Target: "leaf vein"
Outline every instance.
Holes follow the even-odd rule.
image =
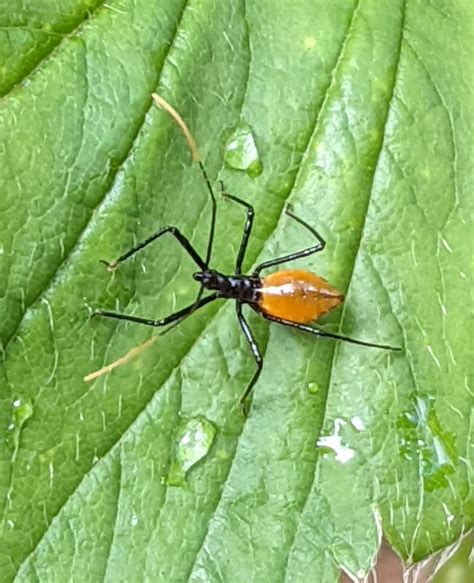
[[[360,4],[360,0],[358,0],[351,17],[346,35],[345,35],[335,63],[331,72],[329,81],[325,90],[323,100],[321,106],[317,112],[315,117],[315,121],[309,131],[305,146],[298,169],[295,173],[293,180],[283,198],[283,203],[280,208],[273,232],[276,230],[284,208],[284,204],[291,196],[296,184],[306,157],[307,158],[312,139],[318,128],[322,113],[325,107],[329,94],[334,83],[337,71],[346,45],[347,39],[353,24],[355,14]],[[210,529],[211,517],[208,522],[208,527],[199,550],[196,555],[196,559],[193,563],[186,578],[189,581],[197,561],[197,559],[201,552],[204,552],[204,546]],[[219,499],[216,505],[217,510],[225,488],[221,488]],[[235,459],[235,455],[227,474],[230,474]],[[272,236],[271,232],[267,240]]]
[[[394,97],[396,84],[397,83],[404,33],[407,0],[404,0],[402,8],[401,24],[399,36],[399,42],[395,73],[394,73],[391,91],[387,101],[387,109],[383,125],[383,133],[380,142],[380,146],[376,156],[376,161],[372,175],[371,184],[368,193],[366,211],[364,215],[364,221],[360,230],[360,235],[353,261],[351,272],[349,276],[348,291],[350,289],[357,260],[361,247],[367,214],[370,205],[373,189],[373,185],[378,164],[385,140],[385,135],[392,102]],[[321,426],[324,424],[332,376],[337,358],[338,346],[336,346],[332,355],[331,367],[329,375],[322,416],[323,422]],[[307,505],[316,480],[317,469],[319,464],[320,457],[318,454],[315,459],[315,465],[313,475],[313,479],[306,492],[300,513],[300,519],[303,514]],[[298,532],[298,525],[294,532],[293,540],[290,544],[290,550],[288,554],[285,569],[285,579],[288,569],[287,569],[292,550],[294,546]],[[339,334],[343,328],[343,324],[345,313],[345,305],[342,310],[339,322]],[[354,12],[359,8],[361,2],[359,2]],[[353,18],[351,25],[355,19]]]
[[[63,268],[69,258],[78,246],[83,235],[89,226],[95,214],[96,209],[105,202],[108,196],[113,190],[113,183],[104,193],[103,197],[100,199],[91,213],[89,219],[77,237],[76,241],[55,270],[55,275],[48,281],[46,286],[26,309],[19,323],[8,341],[5,345],[3,351],[4,358],[6,362],[6,351],[9,344],[16,336],[19,329],[29,309],[45,295],[53,286],[59,270]],[[150,97],[150,104],[143,114],[136,131],[125,153],[123,158],[116,166],[112,174],[112,183],[119,171],[126,162],[133,148],[133,145],[139,134],[144,124],[149,111],[153,106],[153,102]],[[176,38],[185,12],[188,5],[189,0],[184,5],[178,19],[167,51],[157,69],[157,79],[154,86],[158,86],[162,71],[168,59],[172,47]],[[18,573],[22,567],[40,544],[47,532],[52,522],[72,496],[87,475],[92,471],[93,467],[86,473],[51,519],[45,530],[38,538],[31,551],[25,558],[19,566],[17,572]],[[120,441],[120,437],[104,454],[103,457],[109,453],[116,443]],[[147,402],[133,421],[142,413],[148,404]],[[11,482],[13,478],[13,467],[11,470]],[[126,434],[127,430],[125,430],[121,437]]]
[[[112,521],[111,526],[110,542],[106,554],[106,558],[104,566],[104,573],[102,578],[104,581],[107,579],[107,575],[109,567],[110,558],[114,543],[117,526],[117,521],[119,514],[122,489],[122,451],[121,449],[117,462],[117,490],[113,493],[116,495],[116,499],[115,510]]]
[[[451,143],[452,153],[452,166],[453,194],[454,202],[444,221],[444,225],[440,228],[441,232],[449,222],[454,212],[459,206],[459,192],[457,174],[458,156],[458,152],[454,127],[454,122],[450,111],[424,60],[420,57],[409,41],[405,39],[406,46],[408,47],[422,67],[429,81],[438,100],[446,114],[449,130],[449,135]]]
[[[53,287],[59,272],[66,264],[75,251],[79,246],[83,236],[89,227],[100,206],[104,205],[114,188],[115,181],[120,171],[128,161],[130,155],[133,150],[133,146],[143,127],[147,116],[153,107],[153,102],[150,97],[150,102],[149,107],[145,109],[137,124],[135,131],[122,157],[113,167],[109,174],[107,182],[107,186],[102,196],[91,210],[89,218],[79,232],[75,241],[65,253],[56,268],[53,275],[25,309],[10,337],[4,340],[3,351],[5,354],[10,343],[15,339],[22,324],[32,307]],[[159,83],[159,78],[166,62],[187,5],[187,1],[184,6],[173,34],[172,39],[157,71],[157,79],[150,90],[150,93]]]
[[[26,81],[38,71],[45,62],[52,58],[55,53],[60,51],[67,40],[68,41],[72,38],[77,37],[85,25],[89,23],[96,14],[99,9],[102,8],[107,0],[101,0],[97,5],[88,11],[88,17],[75,22],[70,29],[62,33],[54,33],[50,31],[43,31],[30,26],[0,27],[3,29],[24,28],[41,31],[52,36],[58,36],[57,40],[50,49],[49,52],[31,64],[30,68],[24,72],[23,76],[14,82],[8,91],[0,95],[0,100],[8,97],[20,83],[24,83]]]

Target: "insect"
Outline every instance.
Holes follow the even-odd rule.
[[[250,275],[242,273],[242,267],[252,230],[255,215],[252,205],[238,197],[226,192],[221,183],[221,196],[243,207],[247,215],[233,274],[226,275],[212,268],[211,263],[217,212],[216,196],[203,163],[200,159],[193,139],[179,114],[161,98],[154,95],[155,100],[171,113],[182,129],[197,161],[210,197],[211,205],[211,219],[206,254],[203,258],[181,231],[174,226],[165,226],[112,262],[102,261],[110,270],[114,270],[122,263],[165,235],[173,236],[199,268],[192,276],[200,285],[196,300],[188,306],[161,319],[150,319],[104,310],[97,310],[94,315],[133,322],[159,328],[168,326],[166,332],[199,309],[219,299],[235,299],[237,319],[255,360],[256,370],[240,399],[240,404],[244,413],[248,413],[246,402],[261,373],[263,366],[263,357],[242,308],[247,305],[267,320],[321,337],[331,338],[365,346],[388,350],[401,350],[392,346],[376,344],[329,332],[313,325],[318,319],[338,306],[345,300],[343,294],[318,275],[299,269],[284,269],[262,277],[262,272],[288,262],[310,256],[323,250],[326,242],[316,229],[294,214],[288,205],[285,213],[308,231],[315,241],[312,245],[299,251],[260,263]]]

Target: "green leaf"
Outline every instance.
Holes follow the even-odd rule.
[[[472,118],[466,113],[472,99],[472,5],[466,0],[353,0],[243,1],[128,0],[19,3],[0,0],[1,27],[0,174],[0,328],[2,343],[0,427],[1,581],[337,581],[341,569],[359,577],[371,571],[383,534],[406,562],[414,562],[454,541],[473,524],[471,428],[472,392],[468,385],[469,329],[466,319],[472,241],[468,219]],[[89,316],[98,307],[156,318],[188,304],[196,296],[192,262],[172,238],[158,241],[111,275],[98,260],[114,258],[165,224],[177,225],[204,254],[211,210],[202,178],[175,123],[151,103],[154,90],[175,106],[188,123],[205,158],[210,177],[255,206],[256,222],[245,266],[310,245],[307,233],[283,214],[286,201],[327,239],[326,251],[297,263],[322,275],[347,294],[345,307],[324,320],[327,329],[371,341],[403,346],[399,354],[315,338],[248,316],[266,359],[247,421],[242,418],[237,401],[256,368],[230,302],[213,304],[193,316],[126,365],[89,385],[82,378],[152,336],[153,329]],[[213,264],[223,272],[232,272],[244,222],[243,209],[220,200]],[[169,484],[183,420],[201,420],[217,431],[186,464],[181,487]],[[224,161],[229,143],[245,127],[263,172],[249,174]]]

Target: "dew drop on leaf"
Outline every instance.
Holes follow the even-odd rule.
[[[33,408],[32,401],[23,399],[20,397],[15,397],[12,404],[13,408],[13,412],[14,422],[17,427],[21,427],[33,414]]]
[[[168,485],[179,486],[185,485],[187,472],[197,463],[207,455],[213,443],[216,433],[216,429],[213,424],[204,417],[199,416],[190,418],[182,418],[175,431],[173,455],[170,471],[167,480]]]
[[[307,390],[309,394],[313,395],[317,394],[320,388],[318,383],[316,382],[309,382],[307,386]]]
[[[18,444],[20,433],[24,424],[30,419],[33,414],[33,405],[31,399],[25,399],[19,396],[14,396],[12,403],[11,423],[8,426],[7,440],[11,442],[12,446],[16,448]]]
[[[350,420],[353,427],[358,431],[362,431],[366,428],[365,427],[363,420],[360,417],[356,416],[355,416],[350,419]]]
[[[227,142],[224,158],[227,165],[232,168],[238,170],[245,171],[250,177],[254,178],[258,176],[262,173],[263,169],[262,163],[260,159],[252,130],[248,124],[242,122],[237,126]]]

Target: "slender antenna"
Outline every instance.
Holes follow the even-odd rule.
[[[180,128],[184,135],[192,154],[193,160],[197,162],[207,187],[211,200],[211,218],[209,234],[205,262],[208,267],[210,262],[214,238],[216,218],[217,208],[216,198],[210,181],[201,158],[197,145],[188,127],[182,118],[175,109],[158,94],[153,93],[152,97],[158,107],[162,108],[173,118]],[[203,288],[201,288],[198,299],[202,296]]]
[[[111,363],[94,372],[87,375],[82,379],[86,382],[90,382],[117,368],[123,364],[127,363],[131,359],[139,354],[153,344],[157,340],[159,336],[153,336],[145,342],[135,347],[128,351],[128,352]]]
[[[200,161],[201,159],[199,151],[195,141],[193,138],[191,133],[186,124],[182,118],[176,110],[166,101],[162,97],[155,93],[151,94],[153,99],[158,106],[166,111],[175,121],[178,125],[182,131],[184,135],[192,154],[193,160],[196,161]]]
[[[180,323],[181,323],[185,316],[184,316],[171,324],[169,327],[160,333],[152,337],[143,343],[131,349],[126,353],[111,363],[94,372],[87,375],[82,379],[86,382],[90,382],[108,373],[124,364],[151,346],[157,339],[166,334],[172,329]]]
[[[217,209],[216,198],[214,193],[209,179],[202,161],[198,161],[199,166],[206,183],[211,199],[211,219],[206,256],[206,264],[208,267],[211,259],[211,257],[214,238]]]

